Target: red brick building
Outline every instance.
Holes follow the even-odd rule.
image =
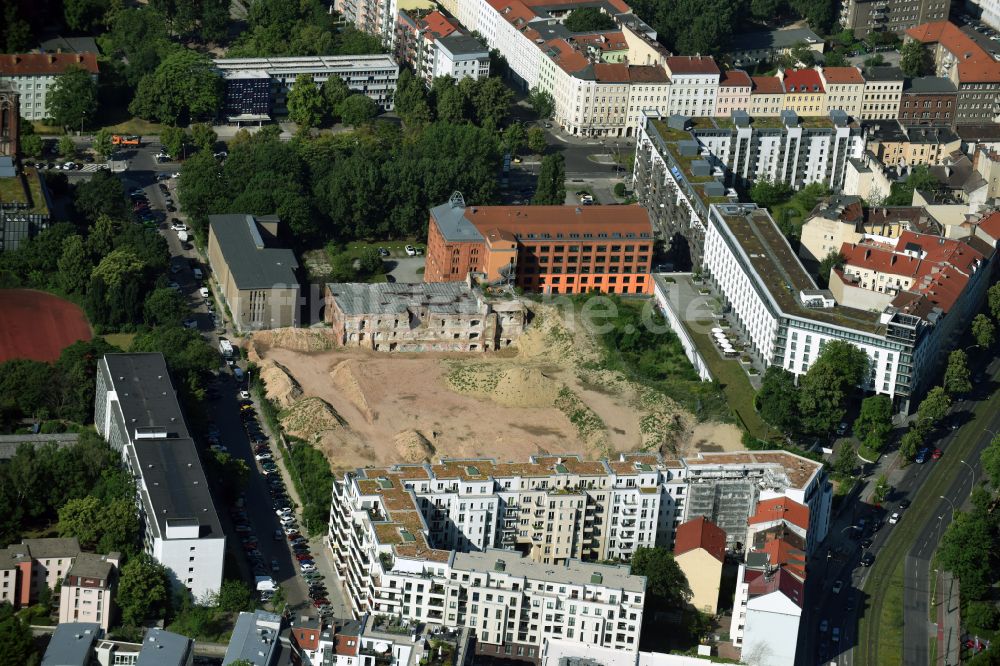
[[[634,206],[465,206],[459,194],[446,203],[431,209],[428,234],[427,258],[424,277],[426,282],[462,281],[471,272],[484,274],[489,283],[509,281],[527,291],[568,294],[596,291],[624,294],[642,294],[651,292],[650,269],[654,239],[650,220],[644,207]]]

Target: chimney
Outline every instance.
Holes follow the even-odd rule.
[[[54,64],[56,62],[57,58],[55,54],[49,54],[48,59],[50,64]]]

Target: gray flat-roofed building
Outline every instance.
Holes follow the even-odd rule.
[[[235,661],[246,660],[256,666],[273,666],[278,663],[282,652],[282,620],[280,615],[258,610],[253,612],[241,612],[237,620],[223,662],[224,666]]]
[[[600,564],[572,559],[567,559],[563,565],[542,566],[517,551],[491,548],[484,551],[470,552],[455,552],[451,565],[453,569],[471,573],[489,573],[535,580],[542,580],[546,583],[589,586],[598,585],[633,593],[645,593],[646,577],[632,574],[629,565]]]
[[[108,354],[98,363],[95,417],[96,428],[122,456],[137,485],[140,517],[144,524],[144,550],[171,570],[175,585],[186,587],[197,599],[217,592],[221,586],[225,539],[196,447],[189,434],[163,355],[159,353]]]
[[[211,269],[233,316],[234,322],[240,330],[254,330],[296,326],[299,320],[299,285],[297,276],[298,264],[293,252],[279,245],[281,223],[277,216],[256,216],[245,214],[209,215],[208,257]]]
[[[152,628],[146,634],[143,640],[142,647],[135,662],[135,666],[187,666],[193,662],[194,649],[192,640],[184,636],[157,628]]]
[[[779,56],[790,52],[793,47],[803,45],[818,54],[822,54],[824,50],[824,40],[809,28],[805,27],[740,33],[735,34],[725,52],[736,61],[758,62],[764,60],[772,60]]]
[[[56,627],[42,660],[42,666],[89,666],[92,662],[93,651],[95,642],[103,632],[97,623],[62,623]]]

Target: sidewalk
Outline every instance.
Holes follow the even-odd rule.
[[[960,663],[961,645],[960,596],[959,581],[955,579],[950,572],[942,571],[938,577],[936,598],[938,599],[937,616],[937,654],[935,660],[936,666],[956,666]]]

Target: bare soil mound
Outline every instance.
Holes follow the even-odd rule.
[[[252,343],[268,348],[280,348],[303,352],[317,352],[331,350],[335,345],[335,341],[331,331],[325,328],[310,329],[302,328],[280,328],[268,330],[259,331],[252,334]]]
[[[292,376],[286,367],[274,361],[265,361],[260,368],[260,375],[266,387],[266,396],[282,408],[292,407],[302,396],[303,392],[299,384]]]
[[[345,426],[343,419],[329,403],[317,397],[309,397],[295,402],[286,410],[282,412],[281,419],[282,425],[288,434],[305,439],[312,439],[326,431],[340,429]]]
[[[395,450],[401,461],[412,463],[418,463],[432,460],[435,450],[428,439],[416,430],[410,429],[399,433],[393,439]]]
[[[353,404],[369,424],[374,421],[374,414],[369,404],[361,379],[363,370],[360,363],[357,359],[347,359],[336,364],[330,374],[334,384],[342,392],[343,396]]]

